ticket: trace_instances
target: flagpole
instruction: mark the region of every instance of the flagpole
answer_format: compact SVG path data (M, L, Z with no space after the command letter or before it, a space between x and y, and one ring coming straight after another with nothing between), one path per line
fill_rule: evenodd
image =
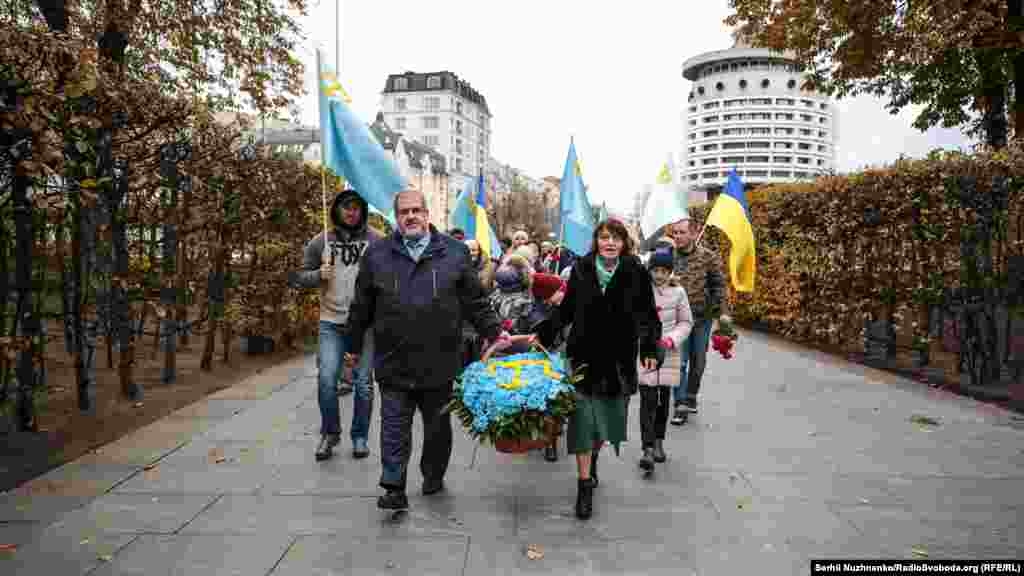
M322 90L320 77L321 73L321 58L319 46L316 50L316 85L317 91L318 113L320 128L320 141L321 151L320 155L321 159L320 168L322 184L322 215L324 234L324 250L322 253L322 262L329 263L328 256L328 226L327 203L326 198L327 194L327 190L325 166L325 131L322 122L322 105L320 91Z

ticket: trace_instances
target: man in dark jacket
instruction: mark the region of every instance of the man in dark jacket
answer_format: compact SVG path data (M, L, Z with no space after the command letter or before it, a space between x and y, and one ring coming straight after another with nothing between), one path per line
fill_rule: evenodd
M378 508L393 510L407 509L406 478L412 443L412 418L417 407L423 420L424 442L420 466L424 478L423 493L428 495L441 492L452 449L451 415L440 413L452 395L453 381L462 369L461 346L463 319L472 322L479 333L491 341L499 340L499 349L507 348L508 332L504 332L482 288L465 244L441 233L429 225L429 215L424 196L419 191L404 191L395 196L396 234L371 246L361 260L349 325L353 345L345 360L353 366L362 352L362 333L373 326L376 350L374 365L381 388L381 449L382 471L380 485L387 493L378 500Z
M340 415L337 386L342 366L343 353L351 345L345 330L354 293L359 260L369 243L379 237L367 228L368 204L355 190L346 190L337 195L331 205L330 217L333 225L325 240L323 232L310 240L304 249L303 268L292 276L296 286L320 289L320 309L318 371L318 401L322 419L320 440L315 455L317 461L329 459L334 448L340 441ZM355 393L351 434L354 458L364 458L369 455L368 444L369 422L372 411L373 393L370 387L369 358L353 370L352 380Z

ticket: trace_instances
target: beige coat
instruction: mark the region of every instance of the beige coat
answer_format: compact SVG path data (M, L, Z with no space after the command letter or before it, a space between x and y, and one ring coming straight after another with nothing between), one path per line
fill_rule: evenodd
M693 325L693 319L686 292L682 287L667 285L663 287L654 287L655 302L662 325L662 337L672 339L675 348L667 351L665 361L660 369L649 372L638 364L639 384L647 386L676 386L679 382L681 361L679 349L689 335Z

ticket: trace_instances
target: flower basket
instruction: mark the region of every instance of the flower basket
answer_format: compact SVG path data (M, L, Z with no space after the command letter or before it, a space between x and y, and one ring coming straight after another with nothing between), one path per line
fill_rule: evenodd
M482 443L492 443L497 451L507 453L520 453L543 448L556 436L561 433L561 422L575 410L576 397L573 383L581 377L579 368L574 374L568 374L566 361L560 356L543 351L493 357L485 353L484 358L467 366L454 385L453 397L444 410L457 416L469 435Z

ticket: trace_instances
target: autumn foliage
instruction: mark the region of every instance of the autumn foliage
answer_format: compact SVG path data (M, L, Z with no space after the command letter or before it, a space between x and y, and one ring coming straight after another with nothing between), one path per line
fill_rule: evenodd
M747 191L757 244L757 279L754 294L730 294L732 314L740 324L757 324L792 339L849 351L863 351L865 321L889 320L895 328L897 341L903 348L926 348L931 342L927 328L929 306L941 304L947 289L965 286L999 288L1006 286L1008 257L1024 255L1024 149L1013 145L999 152L968 155L957 153L935 153L925 160L901 160L889 167L842 176L824 177L810 183L775 185ZM976 204L999 194L996 188L1002 181L1006 195L1003 206L996 205L992 247L992 271L980 270L961 253L961 239L974 232L981 213ZM728 253L728 240L714 228L708 228L703 241ZM704 205L691 208L699 219L708 207Z

